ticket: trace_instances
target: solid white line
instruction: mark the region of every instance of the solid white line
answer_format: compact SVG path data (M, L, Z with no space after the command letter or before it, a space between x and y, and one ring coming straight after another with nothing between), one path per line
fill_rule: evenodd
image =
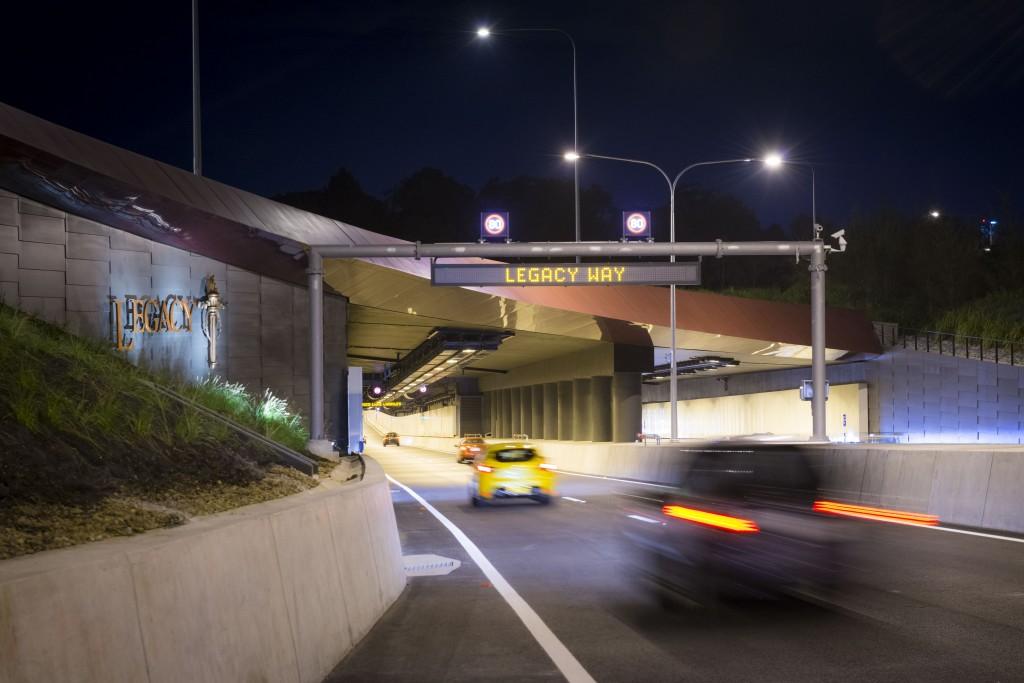
M576 498L567 496L562 496L562 499L574 502L581 503L587 503L585 502L587 501Z
M633 514L629 514L628 517L629 518L648 523L653 524L660 524L661 522L650 518L639 515Z
M677 488L672 486L647 482L623 479L605 476L593 475L563 471L560 470L560 473L574 476L616 481L624 483L658 488L671 489Z
M477 564L494 587L510 606L565 678L572 683L594 683L594 680L579 662L529 605L515 590L464 532L413 490L387 474L388 480L400 487L427 510L453 534L473 561Z
M923 528L929 529L970 535L1012 542L1024 543L1024 538L1018 538L985 533L945 527L939 526L931 526Z

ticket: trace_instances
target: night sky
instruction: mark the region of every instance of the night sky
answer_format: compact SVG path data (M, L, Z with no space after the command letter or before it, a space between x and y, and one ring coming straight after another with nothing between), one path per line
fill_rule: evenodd
M647 159L673 172L694 161L758 155L771 148L818 167L818 213L836 223L885 203L922 214L932 207L973 218L1021 206L1024 178L1024 4L1018 1L776 2L299 2L201 2L204 174L263 195L319 187L340 166L349 168L370 192L383 196L403 177L424 166L437 167L476 189L489 178L524 174L571 178L571 170L560 156L573 140L569 43L556 34L499 35L482 44L473 34L474 27L560 27L578 42L580 149L585 152ZM4 75L0 82L0 100L33 114L174 165L191 168L190 1L12 4L4 10ZM692 173L690 182L739 196L755 210L763 224L784 223L810 208L810 178L795 166L774 175L746 166ZM665 203L664 182L650 169L589 160L582 169L582 182L603 184L623 208L645 208Z

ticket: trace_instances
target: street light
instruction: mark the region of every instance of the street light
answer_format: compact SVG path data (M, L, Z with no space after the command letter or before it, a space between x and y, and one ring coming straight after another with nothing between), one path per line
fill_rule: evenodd
M937 219L941 217L941 214L939 210L932 209L929 213L930 217L934 219Z
M486 39L493 35L503 35L509 33L538 32L547 33L556 33L562 35L569 41L572 51L573 126L574 130L573 149L574 155L578 150L578 116L576 43L570 34L562 29L542 27L532 28L519 28L503 29L494 32L490 27L482 26L476 29L477 38ZM574 205L575 227L575 242L581 242L580 203L579 166L574 167ZM580 157L576 156L571 161L575 161ZM578 256L577 262L581 261Z
M670 198L670 242L675 243L675 192L679 181L687 172L698 167L738 163L749 163L756 160L752 158L744 158L699 162L689 165L672 178L660 167L653 163L641 160L593 154L581 154L575 150L564 153L563 158L569 162L577 162L582 158L602 159L648 166L658 171L668 184ZM670 285L670 399L670 435L672 439L678 438L676 337L677 322L676 301L676 285ZM782 162L781 155L771 154L761 160L767 168L778 168ZM674 254L669 260L675 262Z
M810 169L812 180L812 239L819 239L821 227L818 224L816 218L816 187L815 168L812 164L804 162L796 162L785 159L781 153L776 152L772 152L765 155L762 160L766 167L772 169L776 169L784 165L802 166ZM933 212L933 217L937 217L937 212Z

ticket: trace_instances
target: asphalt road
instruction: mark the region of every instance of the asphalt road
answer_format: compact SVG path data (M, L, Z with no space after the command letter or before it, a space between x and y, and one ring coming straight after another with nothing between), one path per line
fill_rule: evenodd
M466 492L469 468L455 463L455 457L411 448L376 446L368 450L397 481L413 489L464 532L596 681L1024 681L1024 543L873 522L861 522L862 539L850 553L850 584L838 595L743 601L714 612L683 605L670 612L661 609L631 568L629 551L619 535L620 492L634 490L619 482L562 474L558 493L584 502L561 499L549 508L527 501L477 509L470 507ZM404 554L431 553L460 560L463 565L447 576L411 577L406 591L373 630L333 672L327 681L378 681L565 680L552 660L448 529L402 489L391 486Z

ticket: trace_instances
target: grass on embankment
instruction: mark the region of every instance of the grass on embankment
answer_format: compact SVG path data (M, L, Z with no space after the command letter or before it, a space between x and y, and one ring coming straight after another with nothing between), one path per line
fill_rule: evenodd
M276 464L271 449L190 408L153 390L146 382L170 382L129 364L99 343L82 339L0 304L0 559L96 540L182 524L192 515L208 514L297 493L316 485L315 479ZM269 395L251 399L240 386L211 381L195 387L171 386L191 398L293 448L305 445L305 429L283 402Z

